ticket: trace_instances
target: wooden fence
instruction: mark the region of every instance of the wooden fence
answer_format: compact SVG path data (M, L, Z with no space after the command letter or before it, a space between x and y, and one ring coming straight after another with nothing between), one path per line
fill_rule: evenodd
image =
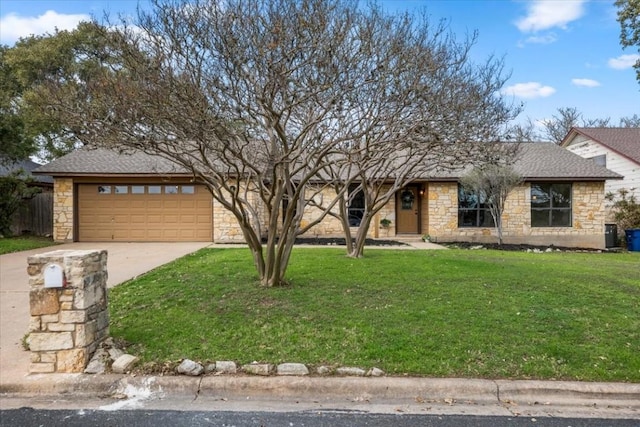
M53 235L53 192L43 192L35 195L33 198L25 200L22 206L14 216L11 229L15 235L19 235L27 233L32 235L43 236Z

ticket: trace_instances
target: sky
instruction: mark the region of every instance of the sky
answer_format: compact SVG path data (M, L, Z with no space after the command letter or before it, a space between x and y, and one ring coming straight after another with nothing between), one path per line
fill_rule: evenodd
M558 115L558 108L576 108L587 119L611 118L611 125L617 125L621 117L629 117L640 113L640 84L632 67L639 56L638 49L630 48L623 49L620 44L620 26L616 19L617 8L612 0L378 0L382 7L391 13L396 12L425 10L434 23L444 19L452 32L461 39L477 30L478 40L471 52L471 60L482 63L491 55L504 59L505 71L510 74L501 94L517 104L523 103L524 109L516 121L522 123L528 119L539 124ZM64 1L16 0L0 0L0 43L11 46L21 37L54 32L54 28L73 29L79 21L95 18L101 20L107 11L111 17L134 17L138 2L134 0L68 0ZM143 0L139 4L142 9L150 9L149 1Z

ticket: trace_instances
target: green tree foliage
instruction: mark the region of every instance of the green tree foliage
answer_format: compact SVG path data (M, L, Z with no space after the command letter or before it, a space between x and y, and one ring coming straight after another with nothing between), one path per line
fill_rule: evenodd
M79 138L50 112L47 100L52 86L62 87L66 95L72 99L78 96L82 87L106 65L114 61L105 47L107 40L99 24L83 22L74 31L56 31L53 35L35 36L20 39L11 49L5 46L0 50L0 87L2 91L0 98L0 131L3 137L1 151L7 157L15 159L23 159L36 152L43 159L50 160L72 151L80 144Z
M636 229L640 229L640 202L637 201L635 195L626 189L619 189L617 194L609 193L605 196L608 201L613 202L612 207L615 221L622 230Z
M5 46L0 46L0 165L7 165L19 160L27 158L36 151L33 139L25 134L25 124L17 103L21 93L21 87L17 79L13 70L6 61L6 54L9 49Z
M18 210L25 199L29 198L41 191L41 188L29 186L31 179L27 177L23 170L19 170L10 173L6 176L0 177L0 236L11 236L11 227L13 216Z
M618 21L621 26L621 32L620 39L623 47L632 47L634 46L638 48L638 53L640 53L640 0L616 0L615 4L618 8ZM640 84L640 58L634 66L637 73L637 79Z

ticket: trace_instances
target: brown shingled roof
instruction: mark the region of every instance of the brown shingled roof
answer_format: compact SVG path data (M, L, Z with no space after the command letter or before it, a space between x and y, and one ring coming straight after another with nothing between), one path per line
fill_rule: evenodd
M123 175L129 176L142 175L187 175L189 171L165 159L140 152L132 154L123 154L107 149L80 149L58 159L37 169L35 173L58 176ZM594 180L621 179L621 176L611 171L577 155L553 143L522 143L521 148L521 157L514 165L514 169L527 180ZM469 168L462 167L456 171L445 171L418 178L422 180L455 180L466 173Z
M640 128L610 128L606 127L596 128L577 128L572 128L561 144L564 146L567 141L573 138L575 133L580 134L599 143L639 164L640 164Z

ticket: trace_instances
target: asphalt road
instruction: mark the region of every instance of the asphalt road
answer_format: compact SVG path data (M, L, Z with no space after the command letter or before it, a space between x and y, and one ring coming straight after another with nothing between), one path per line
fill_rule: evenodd
M278 412L228 412L141 410L102 411L90 410L38 410L30 408L20 408L0 411L0 426L42 427L53 426L78 427L93 426L126 427L203 426L237 427L244 426L269 427L273 426L294 427L330 427L339 426L352 427L359 426L454 427L535 427L640 427L640 420L622 419L543 418L486 416L386 414L369 414L353 412L319 411L276 413Z

